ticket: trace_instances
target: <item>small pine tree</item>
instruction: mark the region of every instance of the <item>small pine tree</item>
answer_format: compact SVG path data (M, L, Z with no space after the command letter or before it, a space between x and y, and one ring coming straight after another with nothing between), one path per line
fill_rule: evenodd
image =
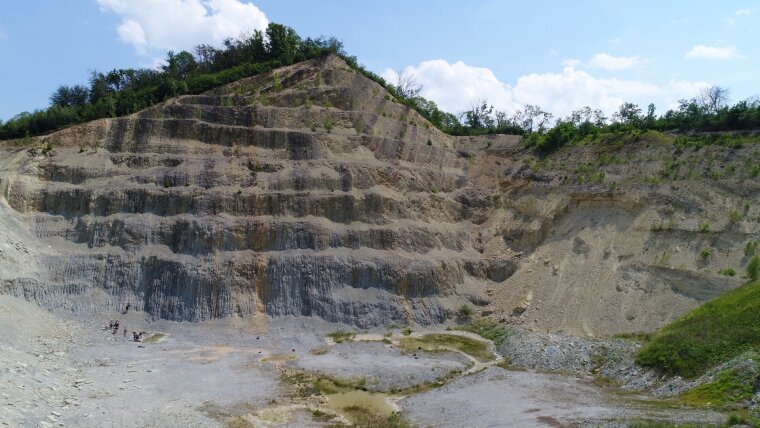
M747 268L747 277L754 281L760 279L760 257L756 255L748 262Z

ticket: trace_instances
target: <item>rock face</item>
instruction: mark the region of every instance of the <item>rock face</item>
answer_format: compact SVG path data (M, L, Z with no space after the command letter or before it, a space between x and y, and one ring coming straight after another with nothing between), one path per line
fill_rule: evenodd
M464 302L499 320L545 329L591 334L652 330L709 298L740 284L741 280L715 273L724 266L743 270L745 243L757 236L758 209L751 202L758 194L748 162L760 161L750 148L687 149L675 155L672 138L640 136L641 143L602 142L569 149L538 159L513 136L453 137L440 132L410 108L396 103L382 87L352 70L340 58L328 56L230 84L201 95L180 97L128 117L101 120L63 130L21 146L11 142L0 143L0 292L22 296L48 306L87 312L121 308L128 302L157 318L191 321L233 316L306 315L367 327L392 323L438 323L450 318ZM713 249L708 257L698 256L707 247Z
M515 269L511 261L488 262L472 247L473 231L491 202L481 196L464 171L468 161L454 150L456 140L435 129L413 110L394 102L381 86L355 72L337 57L327 57L246 79L199 96L184 96L128 117L98 121L61 131L43 139L54 149L5 149L1 187L9 219L15 210L45 251L35 255L35 272L6 275L4 290L51 306L85 310L116 308L129 302L158 318L194 321L236 315L308 315L365 326L407 322L428 323L444 321L462 300L484 302L483 282L505 279Z

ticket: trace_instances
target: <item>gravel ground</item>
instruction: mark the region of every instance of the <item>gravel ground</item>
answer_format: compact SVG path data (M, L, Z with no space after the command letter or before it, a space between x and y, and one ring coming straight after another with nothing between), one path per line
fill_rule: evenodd
M470 364L469 360L457 353L405 353L394 347L378 342L361 342L357 343L341 343L330 348L328 352L322 355L304 355L293 364L304 370L322 373L330 377L345 378L363 377L367 379L367 390L385 392L413 387L422 384L436 381L447 376L451 371L465 371Z
M560 373L579 375L596 375L609 379L625 390L636 391L649 391L658 396L673 396L696 384L677 377L668 377L636 364L633 358L641 345L633 340L578 337L559 333L539 333L518 329L505 342L498 351L514 366L543 372Z
M615 425L620 419L636 418L657 419L705 424L722 422L723 418L720 414L672 409L656 409L635 401L635 397L617 396L595 386L587 379L560 375L505 370L497 367L491 367L477 374L458 379L442 387L404 399L399 404L411 420L423 427L455 426L480 427L501 427L505 426L536 427L575 425L584 426Z
M325 409L326 396L298 394L304 386L282 380L283 369L314 372L333 377L367 377L369 389L384 391L405 388L445 377L451 370L461 370L471 365L467 358L454 352L404 352L378 341L331 344L324 335L346 327L308 318L234 320L200 323L148 322L142 313L104 314L94 317L60 313L53 314L15 298L0 295L0 426L23 427L79 426L84 427L210 427L236 423L258 426L322 426L326 423L313 419L310 409ZM646 401L652 397L637 397L592 384L587 376L504 370L494 366L474 374L458 377L442 386L410 397L389 397L415 425L440 427L523 426L577 423L584 425L631 417L667 416ZM590 352L573 353L569 349L591 349L597 345L576 344L546 352L547 359L536 358L535 369L555 368L553 356L562 355L561 364L586 370ZM118 318L129 330L146 331L152 339L138 344L101 328L108 318ZM717 421L721 416L708 412L679 411L669 415L677 421ZM535 338L525 341L521 353L547 346ZM558 338L550 338L550 343L563 343Z

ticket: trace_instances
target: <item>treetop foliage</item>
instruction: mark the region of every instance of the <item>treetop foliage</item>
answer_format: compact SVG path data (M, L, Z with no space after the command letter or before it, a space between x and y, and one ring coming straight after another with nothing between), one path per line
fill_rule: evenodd
M67 126L101 118L114 117L130 114L182 94L197 94L218 86L280 67L332 53L348 58L340 41L334 38L301 39L293 29L277 23L270 23L265 32L255 31L251 34L225 40L221 49L207 45L199 45L191 52L168 52L165 65L157 69L117 69L106 72L92 71L87 85L61 86L50 96L50 107L32 112L24 112L0 124L0 140L47 133Z
M0 140L42 134L67 126L101 118L127 115L182 94L194 94L283 66L333 53L340 56L354 69L385 87L397 101L414 109L440 130L453 135L509 134L526 135L527 144L544 153L605 132L656 130L684 133L760 130L760 98L753 98L729 105L729 89L715 86L706 89L692 99L680 101L678 108L669 110L659 117L655 113L655 106L650 103L645 112L636 104L625 101L610 119L601 111L586 107L573 111L567 118L556 118L536 105L527 105L514 112L497 110L485 100L479 100L469 109L456 115L442 110L433 102L420 96L422 88L410 75L401 75L395 85L362 67L354 56L347 55L340 40L324 37L302 39L293 28L271 22L265 30L226 39L221 48L203 44L196 46L193 52L168 52L165 64L156 69L117 69L106 72L92 71L87 85L60 86L50 97L50 107L32 112L24 112L0 124Z

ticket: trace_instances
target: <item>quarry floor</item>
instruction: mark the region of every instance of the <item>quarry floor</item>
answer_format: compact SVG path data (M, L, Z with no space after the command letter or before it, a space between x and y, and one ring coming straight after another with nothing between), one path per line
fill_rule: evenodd
M719 423L724 419L719 413L663 405L648 397L620 392L590 378L507 369L498 360L483 362L457 351L430 352L401 349L394 345L403 332L389 327L355 337L351 342L336 343L328 335L346 327L308 318L257 319L199 323L149 322L142 313L104 313L87 316L47 312L34 304L0 295L0 426L22 427L51 426L105 427L334 426L351 422L341 409L350 405L385 415L398 412L414 426L429 427L554 426L624 426L630 420L666 420L674 422ZM342 379L343 393L326 393L313 385L325 379ZM111 319L120 319L121 329L116 335L102 328ZM148 332L142 344L128 340L132 330ZM417 330L411 338L425 333ZM124 326L130 334L123 336Z

